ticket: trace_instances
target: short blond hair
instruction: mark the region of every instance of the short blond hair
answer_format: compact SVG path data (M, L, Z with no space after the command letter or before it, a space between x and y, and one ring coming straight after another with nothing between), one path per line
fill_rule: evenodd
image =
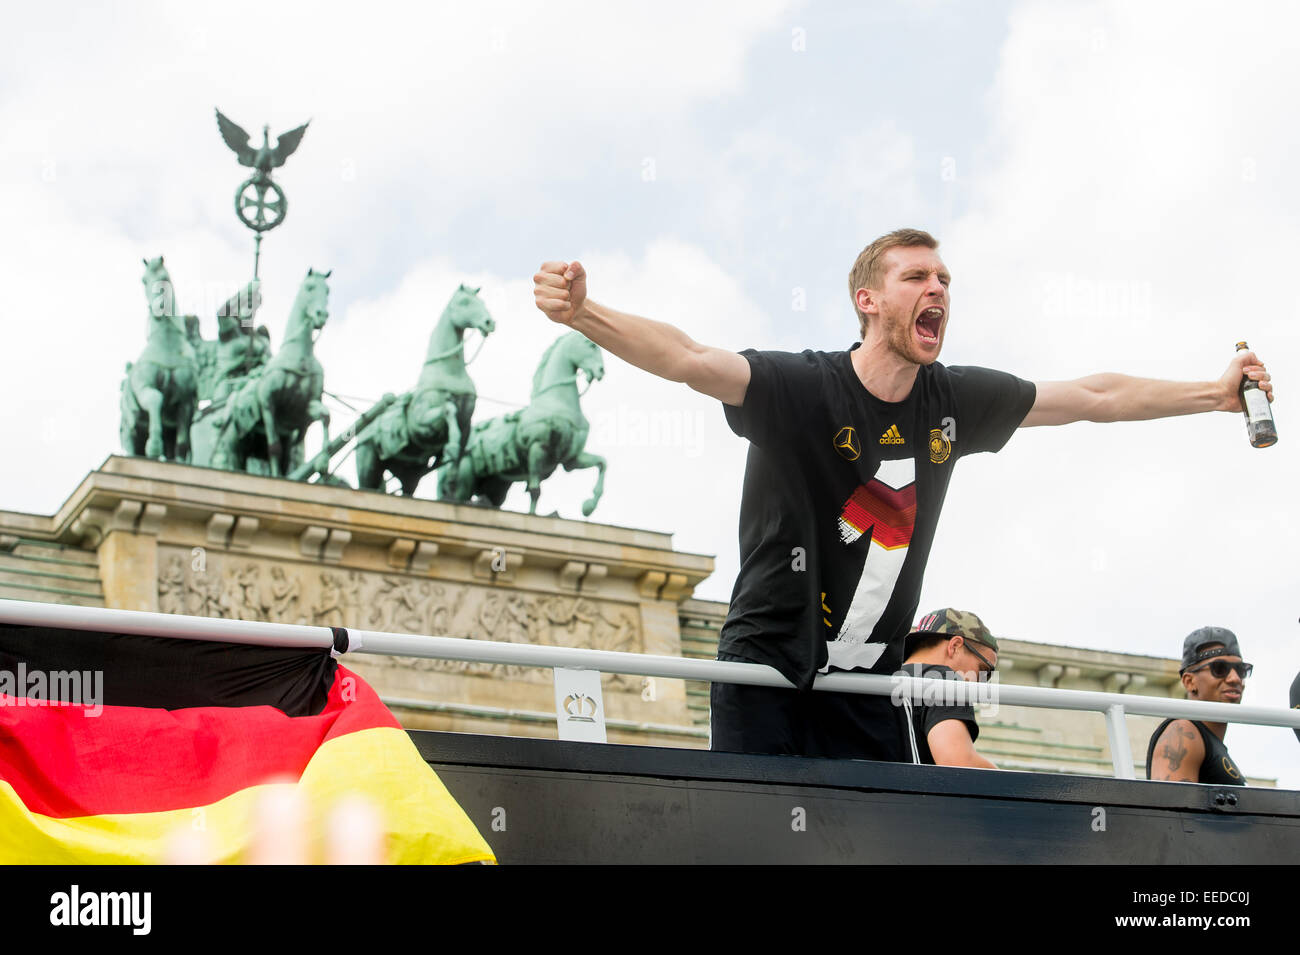
M897 247L924 247L937 250L939 242L927 232L916 229L905 228L896 230L878 238L871 243L859 254L850 271L849 278L850 295L859 318L861 335L865 338L867 326L867 316L857 308L856 291L862 288L878 288L883 277L884 255L889 249Z

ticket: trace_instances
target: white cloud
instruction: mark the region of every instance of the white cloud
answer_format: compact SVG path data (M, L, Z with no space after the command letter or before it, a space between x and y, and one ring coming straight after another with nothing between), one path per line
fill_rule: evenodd
M563 183L606 160L586 144L638 136L646 121L673 117L694 104L740 90L749 46L781 20L784 3L593 5L508 3L412 7L408 4L224 4L218 14L176 4L143 4L108 13L77 4L14 8L0 42L0 125L12 134L0 159L0 194L11 224L0 238L10 356L0 382L5 438L14 448L35 449L40 468L6 469L3 506L49 512L92 465L117 448L117 398L122 369L145 346L139 259L164 253L183 308L201 314L207 336L214 335L213 307L249 279L252 241L231 215L233 188L246 174L216 135L214 104L259 138L261 121L270 121L273 136L313 116L302 150L277 175L291 197L290 219L263 244L264 321L277 341L305 267L336 268L330 287L336 317L361 297L380 298L385 286L358 287L358 277L432 258L423 222L446 223L492 196L523 187L541 204L571 201L537 185ZM450 288L437 288L410 307L439 310ZM331 384L349 378L346 362L326 366Z
M592 429L585 449L610 461L605 494L591 520L671 532L678 549L718 555L718 570L701 592L726 600L737 568L736 530L746 445L727 429L720 404L681 385L658 379L605 353L606 378L593 384L581 403ZM564 331L534 307L531 280L462 272L443 257L423 263L405 277L393 293L347 307L326 326L316 350L327 371L328 390L375 399L385 391L401 392L414 386L431 331L450 295L460 283L481 288L480 295L497 325L469 370L479 394L476 422L528 403L533 370L545 349ZM700 342L736 350L747 346L747 324L758 311L735 277L726 274L700 250L669 238L651 242L640 259L597 251L579 257L588 272L594 300L676 325ZM538 511L577 519L596 479L596 471L557 472L544 485ZM522 485L514 487L505 507L525 511L529 503ZM419 496L436 497L434 477L422 484ZM355 482L351 462L341 472Z
M27 175L51 160L62 170L62 187L99 213L162 226L200 216L227 226L227 211L240 171L218 137L212 111L216 105L260 141L260 125L269 121L273 136L313 117L303 150L280 174L295 199L294 217L315 226L388 218L396 201L447 212L482 186L497 190L518 179L542 181L560 171L572 175L603 159L586 146L591 137L626 137L697 102L734 93L742 83L746 53L756 36L778 24L785 2L603 5L508 2L477 4L224 3L218 15L199 7L169 4L136 5L108 16L87 8L29 7L11 10L6 50L12 82L0 96L0 124L21 134L4 159L10 176Z
M995 121L983 177L973 181L973 209L951 227L944 249L954 275L954 308L944 360L997 366L1040 381L1110 371L1183 380L1207 380L1222 375L1238 338L1251 341L1279 384L1279 445L1264 451L1249 449L1241 416L1213 415L1145 423L1022 430L997 458L966 462L953 488L931 560L923 604L978 607L995 631L1034 640L1175 656L1189 630L1211 623L1233 628L1258 669L1247 702L1282 707L1295 664L1296 470L1297 444L1288 440L1287 396L1300 371L1289 270L1300 251L1294 223L1299 204L1286 163L1297 154L1300 132L1288 121L1300 67L1287 50L1300 20L1300 10L1269 4L1267 30L1258 30L1261 10L1234 8L1230 15L1194 15L1184 5L1107 3L1022 5L1013 16L991 105ZM1255 774L1281 773L1292 786L1300 779L1272 754L1287 731L1234 728L1230 740L1239 762Z

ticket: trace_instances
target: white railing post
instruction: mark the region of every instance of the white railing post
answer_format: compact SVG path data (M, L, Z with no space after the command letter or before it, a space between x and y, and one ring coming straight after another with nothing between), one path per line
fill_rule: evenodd
M1131 747L1125 723L1125 710L1123 704L1115 703L1106 707L1105 714L1114 769L1116 778L1127 779L1135 779Z

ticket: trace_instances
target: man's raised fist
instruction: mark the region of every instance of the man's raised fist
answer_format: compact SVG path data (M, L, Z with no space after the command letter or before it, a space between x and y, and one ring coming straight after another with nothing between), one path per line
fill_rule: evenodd
M560 262L545 262L534 276L536 304L551 320L564 325L571 325L580 312L585 301L587 292L585 271L579 262L570 263Z

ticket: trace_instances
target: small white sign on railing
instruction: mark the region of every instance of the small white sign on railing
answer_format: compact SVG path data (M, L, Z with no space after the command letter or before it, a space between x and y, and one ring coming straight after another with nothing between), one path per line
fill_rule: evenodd
M601 690L600 671L595 670L554 667L554 678L556 709L559 739L592 742L606 742L605 717Z

